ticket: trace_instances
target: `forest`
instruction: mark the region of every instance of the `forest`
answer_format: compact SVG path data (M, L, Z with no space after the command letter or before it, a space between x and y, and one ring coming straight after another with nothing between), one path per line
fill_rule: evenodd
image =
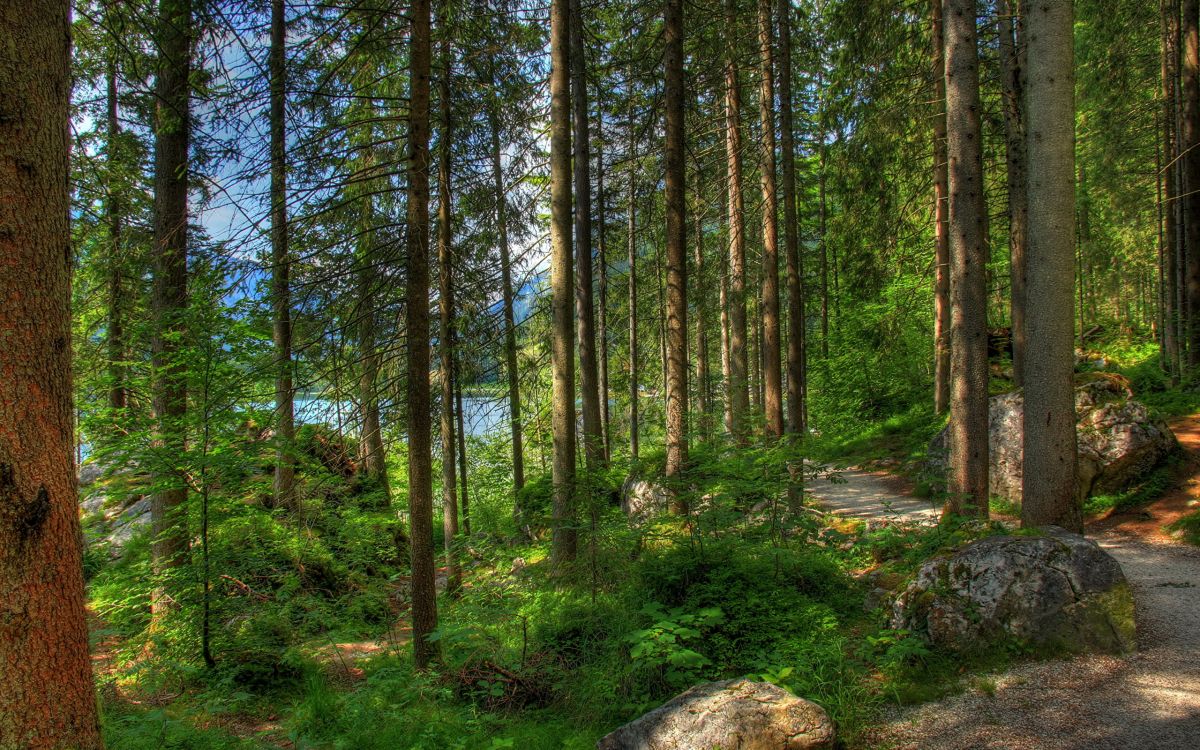
M1200 0L0 0L0 750L474 750L1200 748Z

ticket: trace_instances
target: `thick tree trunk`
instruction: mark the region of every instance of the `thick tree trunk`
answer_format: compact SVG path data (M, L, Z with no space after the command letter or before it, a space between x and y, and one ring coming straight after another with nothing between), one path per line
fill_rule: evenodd
M763 200L762 308L763 400L767 435L779 438L784 433L783 402L781 372L782 360L779 309L780 305L778 255L778 203L776 184L772 9L770 0L758 0L758 36L760 59L760 115L762 134L760 157L760 176Z
M550 35L551 151L550 155L551 191L552 383L552 434L553 450L552 473L553 496L552 501L552 561L556 568L575 560L577 544L575 485L576 434L573 297L574 276L571 231L572 226L570 64L569 38L570 0L550 0Z
M1025 364L1024 455L1021 523L1027 526L1056 525L1082 534L1082 498L1076 495L1076 422L1072 376L1074 365L1073 336L1073 287L1075 186L1072 177L1075 172L1073 2L1031 3L1028 9L1028 78L1029 234L1027 288L1027 356Z
M299 505L295 486L294 429L294 396L292 378L292 328L290 310L290 257L289 253L286 200L286 129L285 125L286 71L285 47L286 43L285 0L272 0L271 45L269 60L270 90L271 210L272 279L273 333L276 361L275 389L277 446L274 480L274 501L276 506L299 512Z
M121 186L118 179L121 130L118 114L118 91L116 55L114 50L106 67L106 100L107 118L106 129L107 187L108 193L105 203L106 218L109 232L108 282L108 299L106 329L106 339L110 385L109 392L109 407L118 413L128 406L128 392L125 375L127 355L124 329L126 312L124 269L124 211ZM116 45L115 39L109 43Z
M187 289L188 158L190 134L191 0L160 0L157 39L160 58L155 87L155 241L152 300L154 331L152 346L154 410L158 418L157 440L165 455L182 457L186 450L187 374L181 351L188 300ZM153 543L152 553L155 572L159 574L185 563L189 537L182 511L188 495L183 471L176 467L161 467L157 470L160 489L151 501ZM156 625L172 601L165 590L155 589L151 606Z
M666 0L664 11L665 129L666 273L667 277L666 326L667 379L666 386L666 453L665 474L668 480L678 477L687 462L688 369L687 324L687 273L684 157L685 147L684 116L683 45L684 32L682 0ZM673 503L675 512L687 511L681 496L677 494Z
M788 293L788 326L789 332L787 352L788 394L788 430L795 434L803 435L805 430L805 413L806 387L804 367L805 335L805 299L802 285L803 271L802 259L799 248L799 231L796 201L795 155L793 129L791 55L791 0L778 0L779 52L780 141L782 165L782 198L784 205L784 239Z
M1181 0L1181 33L1183 50L1181 72L1181 165L1183 176L1183 189L1180 195L1185 249L1187 320L1186 328L1187 362L1190 370L1200 364L1200 0Z
M455 311L452 250L452 220L451 163L453 152L453 127L450 97L451 53L446 33L443 29L441 42L441 74L439 78L439 100L441 125L438 166L438 230L439 314L440 323L439 338L441 400L440 433L442 448L442 488L444 548L448 575L447 590L454 594L461 585L456 546L458 527L456 472L455 404L454 373L456 334L454 319Z
M574 116L573 167L575 211L574 215L576 266L575 288L577 339L579 358L579 379L585 459L589 473L604 467L604 457L595 333L595 317L593 287L590 162L590 127L586 80L586 64L583 40L583 14L579 0L570 0L571 9L570 32L570 56L573 112Z
M1014 384L1019 387L1024 384L1023 369L1027 346L1025 318L1027 306L1026 283L1026 258L1028 241L1028 187L1023 86L1025 50L1024 20L1018 18L1017 0L1005 0L1005 8L1000 11L999 26L1001 77L1006 152L1010 259L1010 286Z
M728 287L730 380L728 386L730 393L729 408L731 420L728 429L737 441L744 443L748 435L746 420L749 409L749 363L747 349L746 260L744 216L744 202L742 190L741 94L736 50L732 36L726 46L725 73L725 143L727 167L729 250L729 274ZM731 29L736 27L736 8L734 0L726 0L726 24Z
M950 399L951 308L950 303L950 257L948 227L948 163L947 148L945 54L942 7L943 0L932 0L932 33L934 52L934 115L933 135L935 267L934 302L935 379L934 388L934 408L936 414L944 414L949 407Z
M71 266L68 178L70 63L69 3L53 0L0 4L0 180L0 337L0 358L5 372L0 387L0 748L97 750L102 747L88 648L80 540L81 536L75 481L71 351Z
M524 465L523 432L517 349L517 336L513 306L515 297L513 285L507 221L507 197L501 161L500 125L497 101L488 111L492 145L492 166L496 205L496 216L501 266L505 347L505 366L508 389L514 488L519 493L525 484ZM523 526L520 504L514 504L514 510L518 530Z
M975 0L946 0L944 7L946 62L952 329L950 429L949 436L950 472L946 514L987 517L988 513L988 392L986 267L988 259L986 240L978 59Z
M435 576L432 531L432 480L430 378L429 260L430 79L431 73L430 0L413 0L411 10L409 126L408 130L407 291L406 309L408 397L408 462L413 642L415 668L424 669L440 657L440 648L429 637L437 627Z

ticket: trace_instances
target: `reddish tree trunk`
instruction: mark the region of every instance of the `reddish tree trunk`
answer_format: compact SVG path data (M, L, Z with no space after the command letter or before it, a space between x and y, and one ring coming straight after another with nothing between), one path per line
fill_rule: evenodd
M68 137L70 77L69 3L54 0L0 4L0 176L0 360L5 374L0 379L0 748L97 750L102 747L89 660L80 541L81 535L75 482L71 363L71 252L68 216ZM16 58L16 49L31 52Z

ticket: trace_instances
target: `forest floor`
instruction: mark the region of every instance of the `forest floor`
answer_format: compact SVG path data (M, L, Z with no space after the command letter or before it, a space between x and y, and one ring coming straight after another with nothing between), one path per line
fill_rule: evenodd
M940 701L895 710L867 739L872 747L934 750L976 748L1091 750L1125 749L1188 750L1200 746L1200 599L1200 549L1177 542L1162 528L1188 512L1190 503L1200 497L1200 415L1171 422L1187 456L1176 488L1149 505L1089 522L1088 533L1120 563L1134 591L1138 632L1138 652L1126 658L1097 655L1025 663L1005 672L975 679L965 692ZM936 519L938 510L931 503L908 496L900 479L852 469L841 473L846 482L813 485L813 494L834 513L867 519L891 517L912 521Z

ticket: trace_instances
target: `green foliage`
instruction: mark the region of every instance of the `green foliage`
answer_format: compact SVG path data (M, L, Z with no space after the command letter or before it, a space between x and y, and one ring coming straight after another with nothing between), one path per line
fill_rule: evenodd
M686 612L681 606L667 610L655 602L648 602L641 610L653 622L649 627L635 631L626 637L635 668L649 671L657 681L670 688L679 689L695 682L702 669L712 663L708 658L691 648L704 634L703 629L718 625L724 620L724 614L719 607L707 607L694 612Z

